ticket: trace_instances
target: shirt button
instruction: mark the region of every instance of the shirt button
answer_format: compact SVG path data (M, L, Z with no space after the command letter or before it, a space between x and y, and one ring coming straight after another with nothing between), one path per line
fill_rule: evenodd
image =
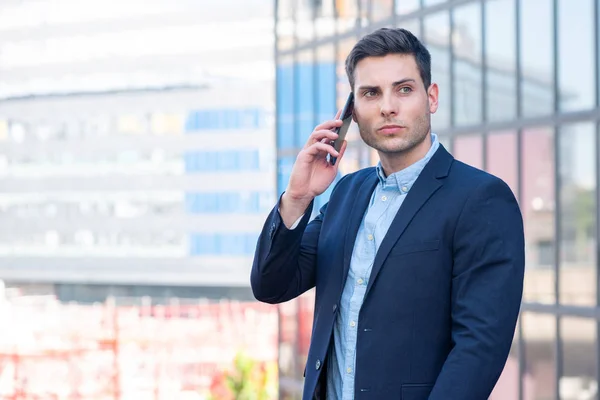
M351 327L355 327L356 326L356 322L355 321L351 321L350 324Z
M347 369L347 373L349 374L353 371L352 370L349 366Z
M382 196L381 200L385 202L387 200L387 196Z
M403 192L407 192L408 190L409 189L405 186L402 186L401 189Z
M362 278L359 278L357 281L358 284L361 285L365 282L364 281Z
M372 241L374 238L372 234L369 234L367 237L369 241Z

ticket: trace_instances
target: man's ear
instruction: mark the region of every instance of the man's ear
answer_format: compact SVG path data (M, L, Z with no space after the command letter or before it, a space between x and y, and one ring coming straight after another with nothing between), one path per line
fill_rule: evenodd
M355 110L353 110L352 113L352 118L355 123L359 123L358 122L356 118Z

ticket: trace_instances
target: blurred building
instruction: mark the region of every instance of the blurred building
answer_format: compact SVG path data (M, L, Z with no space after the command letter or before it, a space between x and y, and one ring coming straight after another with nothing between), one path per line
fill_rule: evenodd
M600 247L598 236L599 203L598 188L599 157L598 122L600 118L599 87L598 2L590 0L448 0L280 0L276 2L276 21L278 194L283 191L296 155L315 125L333 116L341 108L350 90L344 68L345 57L359 37L383 26L408 28L424 42L432 54L432 79L440 85L440 107L432 119L433 129L456 158L497 175L508 183L519 200L525 221L527 256L524 301L511 355L493 399L551 399L578 400L598 398L599 365L598 331L600 316L598 266ZM282 346L282 376L290 376L289 393L301 379L307 339L300 333ZM363 144L354 125L350 129L348 151L340 167L342 175L377 163L377 155ZM282 322L295 309L304 317L286 322L299 328L310 311L312 291L294 304L286 304ZM317 200L320 205L327 201L327 192Z
M29 292L57 294L62 300L101 301L108 296L150 296L158 301L167 297L252 298L248 278L258 232L275 198L273 19L271 2L259 0L224 0L207 6L204 2L151 0L119 2L71 1L6 1L0 4L0 236L0 279Z

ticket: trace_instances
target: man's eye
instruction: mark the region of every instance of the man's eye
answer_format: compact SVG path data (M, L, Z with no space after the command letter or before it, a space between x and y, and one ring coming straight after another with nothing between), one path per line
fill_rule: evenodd
M376 92L371 90L370 91L366 91L364 94L365 97L372 97L376 95Z
M409 87L402 87L398 90L402 93L405 94L411 93L410 92L413 90Z

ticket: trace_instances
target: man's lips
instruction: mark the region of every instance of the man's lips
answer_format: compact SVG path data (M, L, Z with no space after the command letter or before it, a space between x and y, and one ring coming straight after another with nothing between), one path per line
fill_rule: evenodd
M400 132L403 129L405 129L405 127L398 125L384 125L378 129L378 133L379 132L383 134L392 134Z

